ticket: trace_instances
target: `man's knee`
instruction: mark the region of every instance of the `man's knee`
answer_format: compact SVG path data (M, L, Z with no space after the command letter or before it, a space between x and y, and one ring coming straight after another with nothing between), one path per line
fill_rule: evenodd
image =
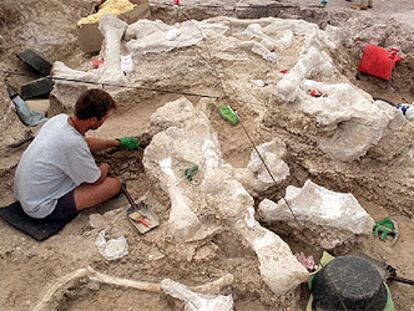
M121 183L119 179L111 177L107 177L104 181L106 184L107 182L107 186L110 192L114 194L112 195L115 195L121 192Z

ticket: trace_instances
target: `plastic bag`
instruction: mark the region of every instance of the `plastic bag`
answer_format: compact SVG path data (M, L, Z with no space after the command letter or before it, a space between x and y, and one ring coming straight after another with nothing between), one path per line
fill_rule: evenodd
M122 236L116 239L112 239L107 241L105 237L106 230L101 230L98 235L95 244L102 256L111 261L116 260L125 256L128 255L128 245L126 240L124 236Z

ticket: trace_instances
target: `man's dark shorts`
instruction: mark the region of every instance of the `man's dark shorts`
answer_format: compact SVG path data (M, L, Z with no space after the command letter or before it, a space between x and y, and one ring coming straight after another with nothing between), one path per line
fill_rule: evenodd
M75 190L72 190L72 191L60 198L53 212L43 219L47 221L58 222L64 222L66 223L70 221L77 216L78 212L76 208L76 204L74 196Z

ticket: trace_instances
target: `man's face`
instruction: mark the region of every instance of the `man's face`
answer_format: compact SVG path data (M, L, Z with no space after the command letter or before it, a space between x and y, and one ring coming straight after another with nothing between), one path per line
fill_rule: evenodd
M99 120L95 118L94 119L92 124L90 128L92 130L96 130L103 125L103 124L109 116L111 112L112 111L108 111L101 119L102 120Z

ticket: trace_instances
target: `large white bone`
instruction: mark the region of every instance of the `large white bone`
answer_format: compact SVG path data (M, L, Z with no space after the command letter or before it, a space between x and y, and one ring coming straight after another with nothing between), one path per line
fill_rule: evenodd
M184 285L169 279L166 279L161 282L161 287L163 291L167 294L184 302L186 311L229 311L233 310L233 300L231 295L225 296L221 295L215 296L200 294L194 292Z
M270 188L274 183L264 164L255 150L253 150L250 156L250 160L246 168L236 169L236 178L250 191L254 193L262 192ZM277 184L283 182L289 175L289 168L286 163L282 159L286 153L286 147L284 143L275 139L271 141L261 144L257 148L275 180Z
M307 279L309 273L295 258L287 245L276 234L262 227L254 219L252 211L254 202L252 198L239 181L233 177L235 173L234 169L223 161L216 133L204 113L194 108L191 102L185 99L181 99L167 104L155 113L152 119L156 121L155 128L160 129L163 124L170 126L153 137L151 143L145 150L143 162L147 172L154 177L159 180L161 187L169 194L173 209L177 210L184 207L190 216L189 209L196 215L212 215L228 224L230 229L257 253L259 264L259 269L265 283L277 294L283 295ZM199 173L195 176L198 180L197 184L191 183L184 179L178 186L170 187L176 181L177 173L190 164L195 162L199 167ZM173 202L182 202L179 206ZM172 116L172 112L179 114ZM171 215L176 212L171 211Z
M318 37L318 31L314 30L306 39L296 65L279 81L276 87L275 95L283 101L286 102L295 102L297 98L303 91L303 84L305 79L311 78L314 74L319 74L326 77L329 77L333 75L334 68L330 56L322 50Z
M262 227L254 218L254 208L250 206L243 220L239 221L236 226L240 232L256 253L258 257L260 265L260 269L264 282L270 287L272 291L278 294L285 294L296 287L301 283L307 281L308 273L304 266L298 262L296 258L292 253L288 245L278 236L269 230Z
M326 131L335 130L334 135L328 139L322 140L319 144L319 148L333 158L345 161L353 160L365 155L369 148L377 144L383 136L387 133L387 129L394 130L399 130L404 124L404 117L398 111L390 105L380 101L372 102L371 96L347 83L341 83L331 84L318 82L310 80L304 80L304 89L316 89L324 93L326 97L314 98L306 95L298 104L298 108L308 115L314 117L317 123L323 126Z
M259 210L262 214L263 220L268 222L283 221L295 228L297 227L292 214L289 211L286 201L287 201L294 214L304 228L309 229L307 235L301 237L306 241L315 243L327 249L332 249L345 241L351 236L365 234L370 234L374 225L374 221L364 209L360 205L352 194L337 193L317 185L310 180L307 180L301 189L293 186L287 187L285 199L281 199L277 204L267 199L263 201L259 204Z
M106 14L101 19L99 28L105 39L104 63L99 69L84 72L84 71L75 70L68 67L63 62L55 62L53 71L54 77L63 79L74 80L78 80L88 82L93 82L113 84L120 84L128 82L121 68L120 60L121 50L121 40L127 27L127 24L116 17Z
M218 23L211 23L203 21L187 21L182 23L178 23L173 26L168 25L160 21L140 20L129 26L126 32L126 40L128 40L126 47L129 52L138 54L157 53L167 52L175 49L192 46L197 44L200 42L209 34L223 33L228 29L227 27Z
M33 310L33 311L56 310L56 305L52 305L62 297L66 289L73 285L76 281L86 277L90 279L91 281L120 287L130 288L138 290L156 293L161 292L161 284L127 279L116 277L99 272L90 267L89 267L76 270L64 276L53 284L46 292L44 296L39 300ZM225 274L225 275L214 281L198 286L191 286L190 289L205 294L217 294L224 288L232 285L233 281L233 275L229 274Z
M191 202L188 198L184 193L181 185L181 181L176 175L172 169L172 160L170 157L160 161L159 164L161 169L164 174L166 181L168 192L171 202L171 209L169 218L168 222L170 226L172 231L177 232L184 232L190 229L199 223L197 216L193 212L190 207Z

